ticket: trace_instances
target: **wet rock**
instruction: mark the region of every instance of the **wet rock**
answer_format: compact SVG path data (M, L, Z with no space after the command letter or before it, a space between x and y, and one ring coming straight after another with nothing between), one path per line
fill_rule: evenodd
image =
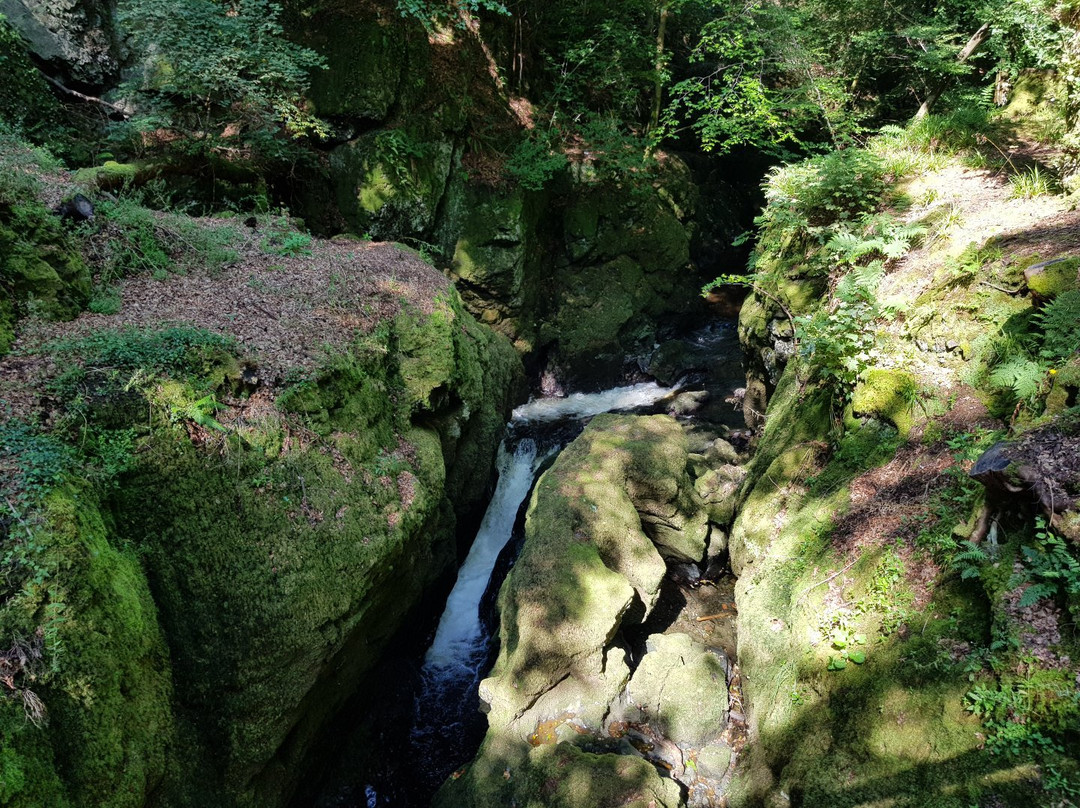
M669 406L669 413L678 416L685 416L690 415L700 410L709 397L709 392L700 390L681 393L674 397Z

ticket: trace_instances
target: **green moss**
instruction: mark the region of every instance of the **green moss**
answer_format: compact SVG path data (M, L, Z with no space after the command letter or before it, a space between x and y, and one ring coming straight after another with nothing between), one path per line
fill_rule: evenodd
M857 385L852 396L852 407L855 414L875 417L893 424L902 438L906 438L914 424L913 406L917 400L918 390L917 382L911 374L898 370L874 368L866 371Z
M83 168L75 172L74 179L77 185L104 190L117 190L134 183L142 176L146 176L151 170L147 165L136 163L122 163L112 160L107 160L100 166Z
M436 213L445 191L452 166L453 144L439 132L425 133L431 126L417 125L415 131L404 126L372 133L334 149L330 158L339 207L352 231L381 239L426 238L434 225Z
M1074 257L1040 266L1038 269L1029 268L1024 274L1029 289L1036 296L1042 299L1050 299L1066 291L1077 289L1077 271L1080 266L1080 257Z
M5 604L0 614L5 636L28 639L30 626L40 625L45 638L45 673L40 684L20 683L37 691L48 711L48 728L38 729L21 717L22 708L6 702L0 718L0 733L3 737L3 767L12 773L5 804L17 806L60 805L140 808L164 777L173 730L169 661L147 582L138 561L115 546L95 500L86 486L69 485L54 489L45 500L31 540L38 549L38 575Z
M1054 71L1024 70L1015 80L1009 93L1008 102L1002 113L1007 117L1021 121L1029 120L1040 108L1053 103L1053 99L1063 97L1062 79Z
M91 284L90 273L68 234L63 231L57 218L53 216L37 201L28 200L15 205L0 204L0 291L5 298L0 306L0 328L7 332L13 327L14 317L32 307L34 312L47 318L68 319L75 316L88 303Z

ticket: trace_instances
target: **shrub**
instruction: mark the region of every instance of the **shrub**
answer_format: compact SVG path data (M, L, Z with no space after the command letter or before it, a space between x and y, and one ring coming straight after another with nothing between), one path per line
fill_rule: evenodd
M886 188L884 165L879 157L863 149L847 149L772 170L765 186L768 208L763 216L768 225L769 209L782 209L794 212L810 226L819 227L870 212L876 209Z

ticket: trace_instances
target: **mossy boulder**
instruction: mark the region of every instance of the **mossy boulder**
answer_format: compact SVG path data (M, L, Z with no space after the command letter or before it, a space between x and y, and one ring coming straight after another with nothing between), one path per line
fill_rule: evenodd
M99 190L113 191L144 182L157 172L157 168L149 164L132 162L126 163L121 163L114 160L105 160L101 166L88 167L77 170L74 177L76 184L90 189Z
M77 315L85 306L89 298L91 283L90 272L69 236L62 228L58 219L52 215L39 203L30 201L16 205L0 204L0 355L10 347L15 317L30 310L49 319L69 319Z
M721 526L729 525L734 515L738 490L746 476L745 469L738 465L724 464L709 469L696 479L695 488L699 497L706 506L710 521Z
M915 423L914 407L918 397L918 384L912 375L904 371L892 369L872 368L864 373L853 392L851 404L853 412L857 415L874 417L892 424L896 427L901 437L907 437Z
M523 552L499 594L503 647L491 677L483 687L491 705L491 724L499 727L517 718L528 704L564 677L568 669L599 674L604 670L603 656L626 618L640 622L654 606L665 570L663 552L649 536L662 519L673 534L679 521L686 526L687 542L695 560L704 556L705 522L701 503L695 499L686 469L686 441L678 424L670 417L599 416L562 454L538 484L530 506Z
M1078 268L1080 268L1080 258L1073 257L1045 262L1031 266L1024 270L1024 279L1034 299L1038 302L1045 302L1064 292L1076 289L1078 284Z
M646 645L646 651L626 688L630 701L639 708L650 725L683 748L699 748L718 738L727 725L728 695L726 670L723 662L687 634L651 635Z
M679 786L674 780L661 776L655 766L642 758L628 755L600 754L585 751L569 742L531 747L526 742L488 738L476 761L446 783L435 797L432 808L491 808L508 805L551 808L677 808L683 805Z

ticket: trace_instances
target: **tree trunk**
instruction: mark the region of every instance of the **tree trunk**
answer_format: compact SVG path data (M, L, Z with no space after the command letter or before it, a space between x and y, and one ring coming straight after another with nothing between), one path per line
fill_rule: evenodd
M663 71L666 28L669 12L670 0L662 0L659 11L659 17L657 29L655 67L656 74L655 78L653 104L649 124L649 132L654 133L658 127L660 114L662 106L663 84L662 70Z
M970 38L965 46L957 56L957 62L962 64L966 62L991 35L992 31L989 23L984 23ZM929 114L932 107L937 101L949 84L948 79L943 79L925 98L915 116L918 120Z

